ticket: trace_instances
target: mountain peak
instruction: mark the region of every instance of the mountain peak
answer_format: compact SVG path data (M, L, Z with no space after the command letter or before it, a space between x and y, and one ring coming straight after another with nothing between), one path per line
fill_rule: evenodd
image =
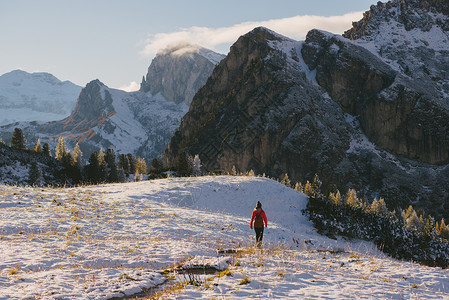
M147 75L142 80L140 91L145 92L149 92L153 95L160 93L167 101L177 103L184 103L189 105L193 97L198 89L203 86L216 64L224 58L225 56L199 46L186 43L178 43L170 46L160 51L152 61L148 69Z
M378 2L377 5L372 5L369 10L365 12L362 19L357 22L353 22L353 27L342 35L353 40L354 40L379 34L379 27L383 24L389 24L394 23L408 31L416 29L426 32L430 31L434 27L438 27L445 31L449 31L449 5L447 1L441 0L393 0L385 3Z

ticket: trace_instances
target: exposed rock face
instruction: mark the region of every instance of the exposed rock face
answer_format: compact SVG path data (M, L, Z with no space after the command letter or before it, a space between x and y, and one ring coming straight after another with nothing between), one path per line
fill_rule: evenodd
M444 98L439 100L437 90L431 90L434 84L418 79L411 78L393 70L389 65L364 48L351 43L340 37L314 30L308 33L302 52L305 61L311 69L316 69L316 80L347 113L358 116L363 130L371 140L381 147L393 153L424 162L436 164L449 164L449 110L445 107Z
M102 95L102 88L104 85L97 79L87 84L85 88L83 88L77 100L76 106L70 116L60 121L44 124L37 128L38 131L44 133L52 133L56 134L62 132L82 133L99 125L109 117L115 113L112 103L113 101L108 90L103 90L104 95Z
M177 103L183 102L189 106L193 97L198 89L203 86L215 66L225 56L207 49L187 44L182 44L167 48L159 52L152 62L148 70L146 77L142 81L140 91L149 92L154 95L161 93L163 97L169 101Z
M186 150L193 154L199 153L203 164L208 170L221 169L230 170L234 164L242 171L252 169L262 173L277 174L287 172L296 178L300 178L312 175L309 170L323 169L329 171L344 154L349 142L348 131L349 127L342 117L342 109L328 98L321 97L322 90L310 85L298 62L298 57L295 49L299 44L264 28L257 28L248 34L239 38L232 48L226 59L219 64L204 87L196 94L189 110L165 153L166 163L171 164L176 162L178 152ZM285 53L276 47L287 44L292 53ZM334 156L320 157L316 156L317 152L330 153Z
M449 100L449 5L448 1L430 0L413 0L401 1L395 0L387 3L379 3L366 12L362 20L354 23L353 28L347 31L344 36L353 40L359 45L369 49L397 71L397 75L391 87L383 90L368 103L361 103L362 108L353 112L359 116L362 126L368 136L381 147L399 155L429 163L442 165L449 163ZM322 77L332 77L335 70L321 70ZM333 85L340 86L338 81L323 84L330 93ZM329 51L321 49L323 56L329 56ZM317 78L321 84L325 82ZM359 97L358 102L365 97ZM306 60L311 56L305 55ZM344 75L340 71L339 76ZM357 75L351 72L352 76Z
M434 144L428 144L413 125L420 123L426 134L434 133L432 143L444 145L443 137L448 135L441 119L447 111L435 112L432 99L422 86L382 57L347 39L316 30L310 32L305 42L296 42L264 28L257 28L242 37L232 46L229 54L215 69L204 87L199 90L164 154L165 164L176 164L178 153L185 151L192 155L199 154L205 170L223 169L229 172L234 164L239 171L253 170L257 173L277 177L287 172L292 180L304 182L317 173L325 185L335 183L342 192L354 187L369 199L380 196L385 198L390 208L405 207L412 203L417 207L424 207L437 217L449 215L449 165L428 165L428 161L444 164L444 156L434 151L429 156L425 154ZM421 143L426 150L422 151L412 143ZM435 134L443 128L443 135ZM432 110L426 114L424 107ZM401 153L397 157L391 153Z

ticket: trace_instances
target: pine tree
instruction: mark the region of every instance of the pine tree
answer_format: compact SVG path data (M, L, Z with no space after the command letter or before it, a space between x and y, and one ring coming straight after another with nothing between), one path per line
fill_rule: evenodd
M136 158L130 153L128 153L127 156L129 164L129 173L134 174L136 171Z
M61 135L58 139L57 145L55 149L55 158L60 161L62 161L68 149L66 145L65 140Z
M37 162L33 162L31 165L30 170L29 168L28 183L31 185L41 186L44 184L44 180L43 176L42 171Z
M118 164L118 168L123 170L126 176L129 176L130 172L130 168L129 163L128 156L124 154L120 154L119 157Z
M52 156L49 144L47 142L45 143L44 144L42 149L42 153L46 155L51 157Z
M192 167L189 161L188 156L186 152L182 151L183 152L180 152L178 156L177 171L181 176L187 176L191 175L192 169Z
M423 229L423 234L427 237L433 237L436 235L435 226L435 221L433 217L429 215L425 220L424 222Z
M319 178L317 174L315 174L311 184L311 187L313 195L316 196L320 194L321 194L321 187L322 183Z
M41 144L39 139L38 139L34 147L34 151L38 153L41 153L42 151L42 149Z
M162 163L161 159L158 158L154 158L151 162L151 164L150 171L154 173L160 173L163 167L163 163Z
M118 172L115 153L113 149L107 149L106 153L104 157L108 171L108 178L107 178L109 182L118 182L119 180L118 176Z
M70 150L67 150L63 155L61 161L62 165L67 169L71 167L73 164L73 159Z
M27 143L23 133L22 129L18 128L15 128L10 142L10 146L13 148L20 149L26 149L26 143Z
M89 159L89 164L85 167L87 180L91 183L94 184L99 182L99 170L98 157L98 153L96 152L92 152Z

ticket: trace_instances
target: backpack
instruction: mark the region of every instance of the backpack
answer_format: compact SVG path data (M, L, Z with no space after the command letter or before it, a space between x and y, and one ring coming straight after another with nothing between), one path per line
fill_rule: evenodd
M254 227L257 228L263 228L264 225L262 216L261 215L263 211L262 209L260 212L255 214Z

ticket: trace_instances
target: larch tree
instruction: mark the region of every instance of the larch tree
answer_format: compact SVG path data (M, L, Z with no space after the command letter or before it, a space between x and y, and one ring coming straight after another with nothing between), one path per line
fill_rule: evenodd
M62 161L68 150L67 146L66 145L65 140L61 135L58 139L57 145L55 149L55 158L60 161Z
M42 151L42 147L40 141L40 139L38 139L34 147L34 151L38 153L41 153Z

